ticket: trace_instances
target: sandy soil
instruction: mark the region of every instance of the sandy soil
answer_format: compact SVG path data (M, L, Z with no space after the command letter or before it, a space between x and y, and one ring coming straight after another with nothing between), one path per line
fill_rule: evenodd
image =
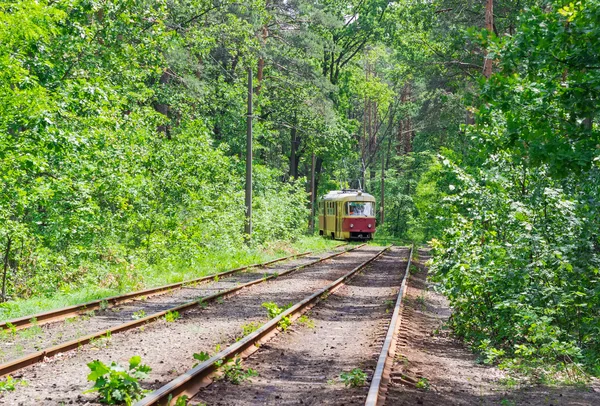
M299 301L317 289L322 288L369 258L378 251L379 247L364 247L348 254L241 291L238 295L226 299L221 303L215 303L204 309L199 308L185 313L179 321L168 323L163 320L135 330L115 335L108 341L84 346L79 350L63 354L47 362L29 367L20 371L15 377L24 379L28 384L17 388L14 392L0 393L0 405L22 405L41 404L46 405L73 404L95 404L98 397L94 394L82 394L93 385L85 380L89 372L87 364L97 358L106 363L116 361L125 366L131 356L139 354L144 362L153 368L149 378L143 385L149 389L156 389L192 367L194 363L193 353L203 351L214 354L218 345L222 348L232 343L241 333L243 325L252 321L264 323L267 319L265 309L260 305L264 302L274 301L280 305Z
M207 296L253 280L262 278L264 274L277 273L331 254L333 251L323 254L304 257L294 260L277 263L269 267L255 268L224 277L217 282L212 281L201 283L192 287L186 287L142 300L136 300L101 311L92 312L76 317L20 331L1 340L0 363L9 361L43 349L52 346L75 339L128 322L141 315L148 316L194 300L200 297Z
M371 377L377 362L378 353L382 345L406 265L407 249L395 248L380 258L323 302L316 305L309 313L310 323L296 323L288 331L277 336L244 362L245 367L255 369L260 375L237 386L221 380L214 383L199 394L190 404L227 405L316 405L331 404L340 405L363 404L369 387L346 388L339 378L342 372L347 372L359 367Z
M404 308L399 343L386 405L424 405L428 406L455 405L496 405L507 406L528 405L539 406L564 405L583 406L600 405L600 388L581 388L562 386L555 387L537 386L509 387L501 384L506 375L497 368L476 363L476 358L471 351L442 328L452 313L446 299L429 288L426 279L426 269L411 276ZM417 389L416 385L419 381L429 384L429 389Z

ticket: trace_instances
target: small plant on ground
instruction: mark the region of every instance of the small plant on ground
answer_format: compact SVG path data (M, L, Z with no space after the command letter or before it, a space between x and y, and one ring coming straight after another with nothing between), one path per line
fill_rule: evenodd
M273 302L265 302L261 304L267 311L269 319L273 319L273 318L277 317L286 310L290 308L293 304L291 303L281 308L277 304ZM278 324L278 325L284 332L291 324L291 319L287 316L282 318Z
M189 399L187 395L183 395L179 397L178 397L174 404L174 406L187 406L188 402ZM173 396L171 395L169 395L168 399L167 404L172 404Z
M420 272L420 269L416 266L413 264L411 264L409 269L409 273L412 275L416 274Z
M218 275L215 275L213 279L214 282L219 282L219 278L220 279Z
M218 304L223 304L224 302L224 298L221 296L219 296L216 300Z
M141 319L147 316L144 310L142 309L139 310L133 313L132 318L138 320L136 319Z
M395 302L392 300L386 300L384 303L386 307L386 313L388 313L394 308Z
M417 297L416 300L417 304L418 304L423 308L425 308L426 303L425 294L423 293Z
M196 367L199 363L207 361L209 358L210 360L210 354L207 352L202 351L199 353L194 353L193 356L194 359L199 361L201 362L195 363L193 367Z
M427 390L430 388L430 384L427 378L420 378L416 384L415 387L418 389Z
M242 326L242 336L238 337L237 341L241 340L244 337L252 333L260 328L261 326L260 322L250 322L243 325Z
M151 370L149 366L141 364L141 356L134 356L129 361L129 367L126 369L115 362L108 366L98 360L92 362L87 365L92 372L87 376L88 381L95 381L94 386L84 393L95 392L99 392L101 403L114 404L120 404L124 403L130 405L135 401L140 400L147 391L139 385L139 380L146 378Z
M6 376L5 380L0 380L0 393L4 392L13 391L15 390L17 385L21 385L24 386L27 384L26 381L18 379L14 379L12 376L8 375L9 376Z
M298 319L298 323L302 324L306 327L310 329L314 329L315 328L315 324L314 320L310 319L308 315L303 315Z
M9 322L7 322L6 325L6 330L4 330L5 333L14 336L18 333L17 332L16 326Z
M340 379L344 383L346 387L357 387L364 386L367 378L367 374L359 368L355 368L350 372L345 372L340 375Z
M175 311L172 312L170 311L166 313L164 318L166 322L174 322L180 318L180 316L179 312Z
M222 378L225 380L237 385L246 380L250 378L258 375L257 371L250 368L244 370L240 358L236 358L234 362L227 362L222 368L223 374Z
M102 311L106 310L109 306L107 301L106 300L102 300L99 304L99 309Z

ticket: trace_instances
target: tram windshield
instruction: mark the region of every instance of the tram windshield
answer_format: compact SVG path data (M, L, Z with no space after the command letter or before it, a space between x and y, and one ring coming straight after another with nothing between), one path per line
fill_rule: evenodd
M374 216L374 204L371 202L347 202L347 214L350 216Z

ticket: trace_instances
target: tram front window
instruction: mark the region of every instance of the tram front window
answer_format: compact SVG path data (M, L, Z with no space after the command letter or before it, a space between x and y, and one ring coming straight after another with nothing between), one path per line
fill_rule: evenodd
M371 202L347 202L347 212L349 216L374 216L374 204Z

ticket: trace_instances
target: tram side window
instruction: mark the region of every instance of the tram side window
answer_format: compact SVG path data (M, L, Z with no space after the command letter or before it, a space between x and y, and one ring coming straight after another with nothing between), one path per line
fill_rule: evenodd
M328 202L327 205L327 215L331 216L335 214L333 206L335 204L332 202Z

